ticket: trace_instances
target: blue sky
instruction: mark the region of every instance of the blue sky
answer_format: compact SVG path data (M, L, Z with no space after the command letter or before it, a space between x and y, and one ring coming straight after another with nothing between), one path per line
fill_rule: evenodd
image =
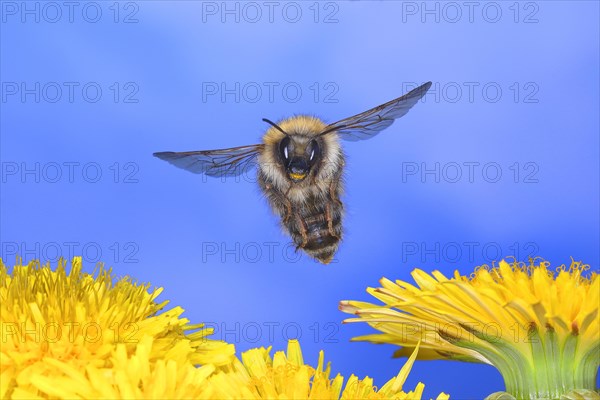
M112 266L115 272L166 288L162 297L184 308L190 321L209 323L218 329L215 336L235 343L239 351L260 345L283 349L286 337L299 336L307 361L315 362L321 348L337 373L373 376L379 386L397 373L403 361L391 358L394 346L348 342L351 337L372 332L365 324L340 325L346 315L337 310L339 300L371 300L364 290L382 278L409 280L413 268L468 273L476 266L512 256L522 260L538 255L557 265L577 259L599 268L599 7L597 2L451 2L232 2L160 1L59 3L2 1L1 95L2 221L0 227L3 259L10 263L18 253L27 259L82 255L89 271L99 259ZM345 238L333 263L327 267L294 253L251 176L238 180L203 179L152 157L152 152L212 149L258 143L267 126L260 118L276 119L305 112L333 122L390 100L428 80L434 81L431 91L410 113L371 141L344 143L347 156ZM443 361L416 363L408 384L424 381L428 397L445 390L456 398L480 398L503 387L501 377L492 367Z

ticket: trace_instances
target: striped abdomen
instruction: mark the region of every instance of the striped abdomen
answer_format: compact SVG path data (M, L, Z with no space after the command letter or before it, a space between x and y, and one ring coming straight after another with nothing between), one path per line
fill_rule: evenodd
M342 235L342 226L343 206L339 199L341 187L340 181L333 180L325 187L320 190L315 187L305 187L294 196L278 190L274 184L261 170L258 175L258 181L274 211L280 216L283 227L291 236L298 249L302 249L309 255L326 264L330 262L338 248Z
M303 250L308 254L323 263L328 264L332 259L338 248L342 235L342 228L341 224L342 220L343 207L338 198L330 199L316 198L311 195L302 206L294 207L291 217L283 221L285 226L289 232L297 246Z

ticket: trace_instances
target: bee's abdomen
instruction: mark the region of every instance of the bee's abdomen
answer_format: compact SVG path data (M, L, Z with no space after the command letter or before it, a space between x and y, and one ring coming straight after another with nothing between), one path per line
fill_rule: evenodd
M277 215L281 218L282 226L291 236L297 247L321 262L327 264L331 261L338 248L342 235L343 206L340 200L341 187L340 180L332 181L329 187L316 190L312 187L306 188L306 192L301 195L289 196L284 191L279 189L265 172L260 170L258 176L259 185L264 192L269 203Z
M321 200L309 204L297 209L293 218L288 221L287 227L296 245L311 256L326 264L330 262L338 248L342 235L342 216L343 210L342 205L339 201Z

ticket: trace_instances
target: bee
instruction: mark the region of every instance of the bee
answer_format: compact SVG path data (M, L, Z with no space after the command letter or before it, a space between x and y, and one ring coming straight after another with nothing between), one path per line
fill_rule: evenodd
M345 157L339 140L356 141L370 139L389 126L397 119L403 116L425 95L432 83L428 82L402 96L364 112L328 125L316 116L297 115L275 123L267 119L262 119L271 126L265 133L261 144L205 151L171 152L157 152L154 156L193 173L216 177L238 176L257 166L258 183L274 213L280 218L283 229L289 234L297 247L325 265L333 259L342 238L342 223L344 207L340 199L343 189L342 177L345 163Z

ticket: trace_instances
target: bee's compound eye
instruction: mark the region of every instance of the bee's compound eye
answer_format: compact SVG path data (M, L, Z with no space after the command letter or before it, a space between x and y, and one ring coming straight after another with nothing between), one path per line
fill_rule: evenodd
M279 149L282 160L288 161L289 159L289 152L290 152L289 148L290 142L290 138L287 136L280 142Z

